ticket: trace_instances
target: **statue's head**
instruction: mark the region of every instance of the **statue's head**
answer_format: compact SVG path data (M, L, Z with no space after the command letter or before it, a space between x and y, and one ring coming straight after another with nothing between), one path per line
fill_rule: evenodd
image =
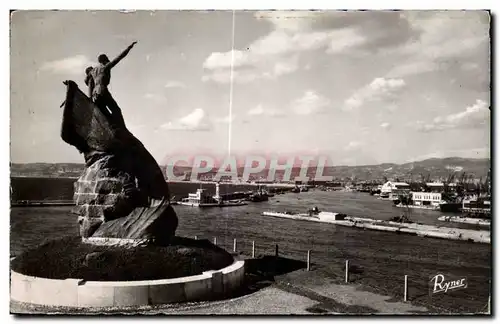
M98 62L102 64L106 64L110 62L110 61L106 54L100 54L98 57Z

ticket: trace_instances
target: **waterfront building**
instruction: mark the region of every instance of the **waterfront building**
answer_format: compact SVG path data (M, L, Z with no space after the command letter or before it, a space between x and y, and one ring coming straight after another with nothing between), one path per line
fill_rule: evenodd
M382 185L380 189L380 195L382 198L386 198L393 199L393 200L398 199L400 195L407 193L410 191L410 185L404 182L398 182L388 181Z
M440 204L442 200L442 196L441 192L412 192L412 197L413 205L418 206L428 206L439 207Z
M387 182L383 184L381 188L381 192L386 193L390 193L396 190L402 190L409 189L409 184L408 184L404 182L397 182L387 181Z

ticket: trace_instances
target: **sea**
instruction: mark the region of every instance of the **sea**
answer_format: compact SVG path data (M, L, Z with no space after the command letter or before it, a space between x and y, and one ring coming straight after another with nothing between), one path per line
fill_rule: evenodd
M313 266L321 267L333 277L342 277L346 260L364 270L354 280L390 296L401 295L404 275L409 275L409 293L419 294L414 298L423 304L441 308L445 311L477 312L483 310L488 301L492 265L490 244L486 244L447 240L337 226L330 224L276 218L261 215L263 211L280 211L305 212L314 206L324 211L344 213L350 216L379 219L387 219L402 214L403 210L394 206L392 202L379 199L367 193L334 191L327 192L314 189L306 192L276 195L265 202L250 202L245 206L217 208L200 208L185 206L173 206L179 218L177 235L213 241L228 250L232 250L235 238L238 252L250 255L253 241L257 256L273 254L278 244L280 256L305 261L310 250ZM15 256L48 240L69 235L78 235L77 217L71 213L73 206L56 207L12 207L10 218L10 244L11 256ZM71 200L73 195L73 184L76 179L53 178L11 178L11 200ZM427 292L429 278L441 273L456 277L468 277L468 288L432 299ZM409 214L411 219L416 222L441 226L475 229L487 229L474 225L441 222L437 219L442 213L438 211L412 209ZM215 193L215 185L194 183L170 183L172 195L181 198L201 187ZM221 193L250 190L256 187L222 184Z

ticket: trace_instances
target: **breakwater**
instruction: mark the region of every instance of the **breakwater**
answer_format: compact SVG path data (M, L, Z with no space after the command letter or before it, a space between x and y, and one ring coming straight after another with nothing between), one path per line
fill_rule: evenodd
M306 221L310 221L326 223L343 226L390 232L412 234L424 237L429 237L445 239L469 241L479 243L485 243L490 244L490 231L442 227L437 226L412 223L402 223L383 220L378 220L367 218L351 217L347 217L343 220L336 220L326 219L305 214L288 214L272 212L263 212L261 215Z
M452 222L466 224L478 225L487 226L491 226L491 221L489 220L477 218L472 218L456 216L442 216L438 218L438 220L446 222Z

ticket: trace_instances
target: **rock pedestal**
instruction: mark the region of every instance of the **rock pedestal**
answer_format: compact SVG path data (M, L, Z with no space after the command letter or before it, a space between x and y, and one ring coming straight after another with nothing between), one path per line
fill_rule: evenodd
M81 236L85 238L107 238L154 242L158 244L167 244L174 235L178 224L176 213L170 204L168 187L160 167L138 139L133 136L124 126L118 127L109 121L101 111L102 107L97 107L78 88L72 81L67 81L68 88L64 110L62 132L62 139L77 148L85 156L86 166L81 176L75 184L74 198L76 205L74 212L78 215Z

